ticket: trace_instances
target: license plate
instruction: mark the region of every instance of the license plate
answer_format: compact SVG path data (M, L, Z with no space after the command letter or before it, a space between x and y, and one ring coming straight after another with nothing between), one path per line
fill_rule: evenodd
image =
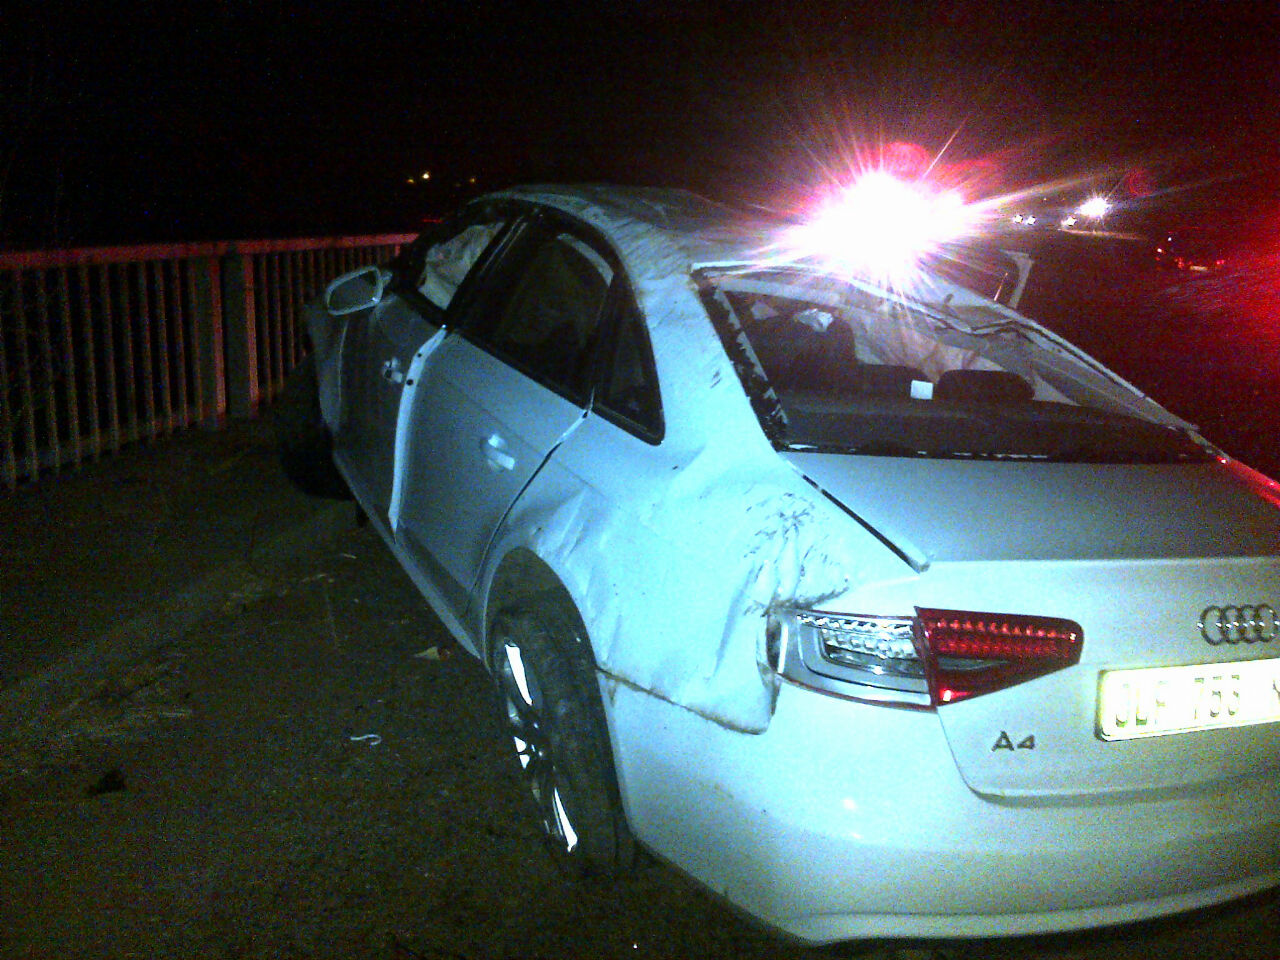
M1229 663L1105 671L1100 676L1097 722L1098 736L1105 741L1126 740L1185 732L1248 725L1280 721L1280 658Z

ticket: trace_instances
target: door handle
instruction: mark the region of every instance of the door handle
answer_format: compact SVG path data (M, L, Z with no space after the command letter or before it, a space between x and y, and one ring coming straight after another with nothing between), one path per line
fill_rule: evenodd
M393 357L384 362L381 369L381 375L383 379L390 383L397 384L402 384L406 378L400 367L400 363L398 357Z
M515 458L505 451L506 443L502 437L495 433L480 442L486 461L495 472L501 470L509 471L513 470L516 464Z

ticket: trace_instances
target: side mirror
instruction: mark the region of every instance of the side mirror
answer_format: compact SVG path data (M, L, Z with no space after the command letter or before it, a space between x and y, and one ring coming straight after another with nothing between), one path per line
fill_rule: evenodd
M332 316L340 316L370 309L381 301L384 290L390 278L390 273L376 266L367 266L341 275L328 285L324 293L324 306Z

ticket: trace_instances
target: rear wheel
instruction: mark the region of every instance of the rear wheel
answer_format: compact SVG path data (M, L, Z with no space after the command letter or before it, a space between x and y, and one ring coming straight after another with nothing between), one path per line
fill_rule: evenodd
M505 609L496 616L492 630L491 663L504 730L513 742L521 773L554 856L567 871L578 876L614 876L628 871L635 864L635 847L625 821L590 646L579 620L555 597L540 597Z
M287 377L282 391L272 411L272 420L283 470L292 484L308 495L336 499L350 499L351 494L332 460L332 438L322 418L319 401L317 376L313 357L308 356L301 361Z

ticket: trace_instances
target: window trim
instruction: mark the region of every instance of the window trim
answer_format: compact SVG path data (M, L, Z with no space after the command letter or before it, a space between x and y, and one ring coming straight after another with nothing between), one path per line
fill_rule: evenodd
M593 402L590 409L603 419L652 446L659 446L665 438L665 420L661 381L659 377L648 327L634 295L634 290L624 276L616 275L605 304L605 321L607 325L599 339L592 379ZM644 340L641 361L656 393L656 426L642 423L597 402L597 392L603 387L608 372L607 363L611 360L628 313L633 313Z

